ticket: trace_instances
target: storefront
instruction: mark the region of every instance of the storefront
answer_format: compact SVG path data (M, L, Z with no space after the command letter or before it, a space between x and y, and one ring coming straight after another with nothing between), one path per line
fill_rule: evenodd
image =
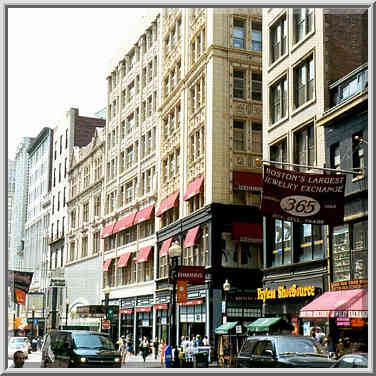
M355 351L358 346L368 343L368 289L347 289L327 292L322 295L301 309L299 315L305 322L326 322L329 328L329 332L337 344L340 338L348 338L353 346L351 351Z
M191 339L193 336L200 335L202 339L206 334L206 304L204 304L204 299L195 299L193 300L188 300L187 302L179 304L179 338L182 336L187 336Z
M136 340L139 341L145 336L146 337L150 340L152 339L153 317L152 306L145 306L141 307L137 307L135 308L136 318Z
M156 336L159 340L163 339L166 342L168 338L168 304L157 304L153 306L155 311L156 317Z
M132 308L123 308L121 309L120 310L121 330L121 332L120 330L121 335L128 336L133 336L134 313L134 312Z
M322 293L323 289L323 283L322 279L312 279L310 280L298 281L294 282L294 281L284 284L280 283L257 289L257 299L263 303L263 317L281 317L286 321L294 326L295 330L292 332L295 334L302 334L310 335L306 333L306 326L304 326L302 320L299 319L299 310L304 307ZM323 328L323 332L327 329Z

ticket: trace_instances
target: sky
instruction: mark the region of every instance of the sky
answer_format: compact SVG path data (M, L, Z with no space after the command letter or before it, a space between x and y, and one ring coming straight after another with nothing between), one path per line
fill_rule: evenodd
M44 126L54 128L67 110L72 107L79 108L79 114L83 116L92 116L106 106L107 83L106 78L112 61L120 61L121 53L137 41L141 33L141 25L151 19L150 12L156 11L144 8L9 8L8 49L8 158L14 159L16 149L23 137L36 137Z

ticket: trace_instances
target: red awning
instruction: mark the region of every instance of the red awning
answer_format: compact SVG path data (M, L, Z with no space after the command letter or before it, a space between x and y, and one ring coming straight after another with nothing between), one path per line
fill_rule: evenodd
M132 314L132 309L121 309L118 311L122 314Z
M250 191L262 191L263 183L263 178L261 173L241 172L237 171L233 171L233 189L235 190Z
M179 196L179 192L175 192L163 200L160 205L156 213L156 216L160 216L161 215L166 211L176 206L177 206L177 200Z
M103 239L107 237L112 235L113 233L113 229L116 223L111 224L106 226L102 229L101 238Z
M134 220L136 215L136 212L122 218L118 221L116 223L114 227L113 233L116 233L122 231L126 229L134 224Z
M119 259L117 265L117 267L126 267L130 258L131 254L131 252L127 252L123 254L122 254Z
M197 226L191 229L187 232L183 247L186 248L194 245L195 244L197 235L200 228L200 226Z
M362 295L354 302L348 307L348 317L353 318L364 318L368 317L368 290L366 290L366 292Z
M197 178L190 183L189 184L185 194L183 198L185 201L188 200L192 197L200 193L200 191L201 191L204 179L204 176L201 176Z
M139 211L137 213L134 221L134 225L138 224L151 218L154 209L154 205L149 205L151 206L146 207Z
M154 307L155 310L166 310L168 309L168 305L166 304L155 304Z
M152 307L150 306L146 306L144 307L137 307L135 308L136 312L150 312Z
M103 271L107 272L111 263L112 259L113 258L110 258L106 260L103 265Z
M172 238L166 239L163 243L159 253L159 257L165 256L169 254L168 253L172 240Z
M186 306L195 305L199 305L203 304L203 299L197 299L193 300L189 300L183 303L179 303L180 306Z
M243 223L239 222L234 222L232 225L232 229L233 239L236 240L244 242L258 242L256 243L262 242L263 236L263 229L262 224Z
M152 246L150 246L140 249L136 258L135 263L146 262L148 259L150 252L152 248Z
M364 289L354 289L352 290L343 290L326 292L308 304L300 310L299 316L305 318L317 318L340 317L349 317L350 308L355 304L357 306L362 304L366 301L368 310L368 296L363 302L359 302L368 291Z

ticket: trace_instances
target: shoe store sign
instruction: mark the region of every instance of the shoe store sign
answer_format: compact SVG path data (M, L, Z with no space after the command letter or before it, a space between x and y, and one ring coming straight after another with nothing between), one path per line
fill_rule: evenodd
M293 298L304 297L315 296L315 286L309 286L297 287L294 283L289 289L284 286L280 286L275 289L271 289L267 288L264 289L260 288L257 289L257 299L262 301L278 299Z
M301 173L290 170L286 170L268 166L264 166L263 185L263 194L261 206L261 215L298 223L302 223L338 225L343 223L344 211L344 196L346 177L345 175L335 175L313 174Z

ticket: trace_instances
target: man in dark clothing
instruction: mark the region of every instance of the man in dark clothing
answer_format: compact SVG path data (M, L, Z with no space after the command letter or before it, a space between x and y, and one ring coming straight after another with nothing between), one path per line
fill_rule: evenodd
M158 339L156 336L153 343L154 351L154 355L156 360L157 359L158 353L159 344Z

